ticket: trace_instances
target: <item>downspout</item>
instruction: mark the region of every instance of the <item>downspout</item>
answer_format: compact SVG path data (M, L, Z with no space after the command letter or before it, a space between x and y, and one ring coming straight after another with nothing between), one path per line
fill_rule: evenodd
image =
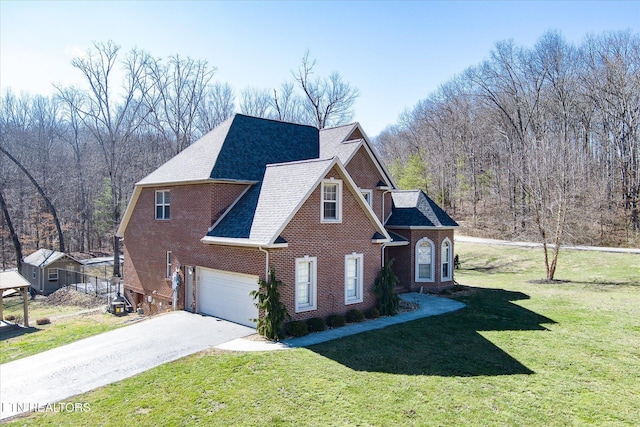
M381 218L381 222L384 227L385 219L385 196L387 193L391 193L391 190L387 190L382 192L382 207ZM384 259L385 249L387 246L387 244L383 242L381 249L381 258L382 268L384 268L385 263Z
M265 253L265 282L268 283L269 283L269 252L266 250L261 246L259 246L258 249L263 252Z
M393 191L391 190L384 190L382 194L382 207L381 218L381 222L384 226L385 220L386 222L385 215L385 197L384 197L387 193L391 193Z
M387 247L387 243L383 243L381 247L381 267L384 268L385 264L385 248Z

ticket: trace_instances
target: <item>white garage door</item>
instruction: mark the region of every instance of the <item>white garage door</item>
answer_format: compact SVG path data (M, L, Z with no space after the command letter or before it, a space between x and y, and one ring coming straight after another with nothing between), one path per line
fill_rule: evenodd
M250 320L258 317L258 310L249 292L258 289L258 276L256 276L198 267L197 298L198 312L210 315L251 327L255 327L256 323Z

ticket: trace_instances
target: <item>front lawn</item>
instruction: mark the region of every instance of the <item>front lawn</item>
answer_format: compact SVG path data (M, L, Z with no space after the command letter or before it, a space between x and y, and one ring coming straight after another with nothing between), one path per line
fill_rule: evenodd
M29 300L29 328L3 329L0 333L0 343L2 350L0 354L0 364L9 362L54 348L103 332L116 328L139 316L131 315L124 317L117 317L105 313L106 302L95 308L95 312L76 314L88 311L88 307L84 305L64 304L54 304L48 303L45 297L39 296L34 300ZM13 315L22 323L23 312L22 297L17 297L6 298L4 304L4 316ZM36 319L46 318L50 319L51 323L37 326Z
M637 425L640 414L640 273L640 255L565 252L560 262L557 284L536 284L529 281L544 278L540 250L456 244L463 268L456 272L458 282L477 288L460 299L468 305L460 311L370 332L308 348L268 353L205 352L161 366L132 378L68 400L87 404L83 412L33 414L15 421L12 425L139 425L276 425L297 426L354 425L369 426L424 425L491 426Z

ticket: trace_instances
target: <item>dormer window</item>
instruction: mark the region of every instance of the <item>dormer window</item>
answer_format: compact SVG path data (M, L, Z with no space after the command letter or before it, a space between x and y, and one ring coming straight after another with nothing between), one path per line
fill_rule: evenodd
M323 180L321 187L322 198L321 205L321 222L341 222L342 206L342 180L337 180L333 179Z

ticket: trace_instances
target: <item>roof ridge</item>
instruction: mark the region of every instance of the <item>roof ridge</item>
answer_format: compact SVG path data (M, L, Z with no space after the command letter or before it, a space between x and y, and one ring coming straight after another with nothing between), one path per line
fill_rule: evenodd
M251 119L256 119L260 120L273 122L277 123L286 124L305 127L312 128L318 130L318 128L312 125L305 124L288 121L262 117L254 116L241 113L234 113L233 117L241 116L244 117Z
M336 156L330 158L326 158L306 159L288 162L284 162L278 163L267 164L266 167L279 167L299 164L306 163L323 162L332 161Z
M358 124L360 123L356 121L354 122L353 122L341 125L331 127L320 129L320 131L330 130L337 129L342 127L353 126Z

